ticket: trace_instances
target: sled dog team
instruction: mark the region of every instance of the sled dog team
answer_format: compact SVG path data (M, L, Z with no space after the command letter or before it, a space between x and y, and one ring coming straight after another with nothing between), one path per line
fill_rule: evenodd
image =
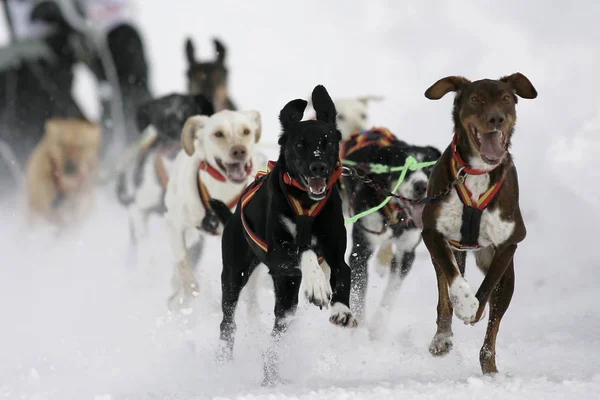
M264 351L264 385L280 383L277 345L286 332L301 295L317 307L330 309L330 323L350 329L364 323L369 260L375 255L380 266L389 269L389 280L369 328L372 338L381 333L402 282L412 268L416 248L422 239L431 257L438 286L437 329L428 349L433 356L447 355L453 344L452 320L454 316L466 324L477 324L489 313L487 329L479 357L483 374L496 374L495 345L500 322L509 305L514 289L514 254L527 233L520 211L517 173L510 151L515 126L517 98L536 99L536 89L521 72L494 79L469 80L458 75L438 79L424 93L432 101L454 92L452 115L453 132L445 149L406 143L384 127L371 127L368 122L367 105L374 97L333 100L323 85L315 86L310 101L315 115L305 113L309 101L295 98L283 106L280 112L279 156L264 166L257 151L263 127L258 110L238 110L228 95L225 47L216 40L217 58L212 62L198 62L191 41L186 42L189 86L186 94L172 94L151 100L139 107L136 117L139 133L150 134L154 139L138 153L134 165L118 177L117 198L128 208L132 242L142 254L141 242L148 236L146 221L151 212L163 214L174 258L170 310L187 309L200 290L195 271L206 235L220 235L222 247L220 357L224 361L233 358L236 328L235 313L240 293L259 264L265 264L274 283L275 319L269 347ZM28 207L32 220L41 216L62 227L69 226L89 209L93 198L100 132L95 124L77 120L48 120L45 136L31 156L27 168ZM476 264L485 276L479 288L472 288L464 278L466 253L474 252ZM410 159L435 165L408 171L400 183L398 170ZM370 211L350 226L351 244L347 243L345 218ZM344 256L349 245L352 249L348 263Z

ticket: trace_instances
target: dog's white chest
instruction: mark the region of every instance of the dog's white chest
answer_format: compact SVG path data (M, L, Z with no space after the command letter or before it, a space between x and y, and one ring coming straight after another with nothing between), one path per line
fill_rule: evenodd
M499 245L506 241L512 234L516 224L512 221L506 221L501 218L499 209L491 209L486 209L482 212L478 241L479 246L484 247L492 245ZM440 209L440 213L437 221L436 228L447 240L462 241L461 229L464 205L455 190L452 190ZM472 198L476 199L489 188L489 174L476 176L470 175L466 177L465 184L472 193Z

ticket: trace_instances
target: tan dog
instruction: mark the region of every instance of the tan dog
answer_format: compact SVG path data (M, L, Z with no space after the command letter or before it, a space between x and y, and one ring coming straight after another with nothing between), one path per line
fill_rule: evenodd
M25 186L27 201L27 212L30 226L40 217L62 229L77 223L91 210L94 198L98 161L98 151L101 140L101 129L99 125L80 119L52 119L45 122L45 134L28 159L25 176Z

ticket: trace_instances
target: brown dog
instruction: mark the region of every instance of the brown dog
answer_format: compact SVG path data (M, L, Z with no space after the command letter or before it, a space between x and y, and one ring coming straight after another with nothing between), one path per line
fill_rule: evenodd
M52 119L45 122L45 134L30 156L26 167L25 186L26 191L28 216L31 225L37 217L42 217L52 224L62 228L78 223L89 211L93 203L97 173L98 159L98 151L101 139L100 126L85 120L77 119Z
M434 356L448 353L452 346L452 312L465 323L474 324L483 318L486 302L490 301L490 314L485 340L480 352L480 364L484 374L496 373L495 352L496 338L501 319L510 304L514 288L514 255L518 245L526 236L526 229L520 211L517 173L509 150L516 120L517 96L529 99L537 98L537 92L529 80L522 74L516 73L497 80L484 79L472 82L462 77L450 76L439 80L424 93L427 98L437 100L449 92L456 92L453 109L454 139L434 167L429 180L428 197L450 189L447 195L426 205L423 210L423 240L431 256L438 282L437 331L430 346L430 351ZM476 263L485 276L475 295L464 277L466 254L464 250L474 250Z

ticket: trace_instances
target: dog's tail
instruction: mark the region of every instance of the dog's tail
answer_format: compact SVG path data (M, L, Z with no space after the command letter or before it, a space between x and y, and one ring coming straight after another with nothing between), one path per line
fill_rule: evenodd
M225 203L217 199L211 198L213 199L209 199L209 203L212 209L215 213L224 226L233 214Z
M134 196L128 193L127 188L127 179L125 170L121 172L118 176L117 181L116 191L117 193L117 197L120 203L125 206L129 206L134 200Z

